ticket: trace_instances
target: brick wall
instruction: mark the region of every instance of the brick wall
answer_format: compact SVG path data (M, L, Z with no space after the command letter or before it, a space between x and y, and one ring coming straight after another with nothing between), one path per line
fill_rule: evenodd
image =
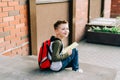
M27 12L27 0L0 0L0 54L2 54L8 56L23 55L28 55L29 53L29 48L28 33L28 27Z
M120 16L120 0L112 0L111 9L111 17L115 17Z

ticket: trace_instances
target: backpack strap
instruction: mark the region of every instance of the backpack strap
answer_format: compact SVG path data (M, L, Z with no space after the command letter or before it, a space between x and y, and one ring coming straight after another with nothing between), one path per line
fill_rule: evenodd
M51 36L50 40L53 41L58 40L62 41L60 39L55 37L56 36Z
M48 51L50 54L51 56L52 52L50 50L49 46L51 45L47 45ZM51 40L48 40L47 43L50 44L51 42Z
M61 41L59 38L57 38L55 36L51 36L50 40L51 40L51 43L52 41L59 40ZM61 47L60 52L62 51L63 48L63 44L62 47ZM50 55L53 53L50 53ZM51 50L49 49L49 50ZM51 51L50 51L51 52Z

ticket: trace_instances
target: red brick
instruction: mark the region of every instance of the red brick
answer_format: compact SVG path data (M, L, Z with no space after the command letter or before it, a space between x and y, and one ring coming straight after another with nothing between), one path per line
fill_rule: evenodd
M0 50L0 52L3 52L4 51L4 47L1 47Z
M21 55L22 53L22 52L21 48L18 48L14 50L13 49L12 53L17 55Z
M25 18L28 18L28 14L26 10L26 13L24 15Z
M16 28L20 28L25 26L25 24L23 23L19 24L18 25L17 23Z
M30 54L26 51L25 51L20 55L23 56L28 56Z
M20 19L20 22L23 23L27 23L27 18L24 18Z
M10 41L5 41L1 43L0 42L0 47L5 47L5 46L10 44Z
M24 42L28 42L29 40L30 39L26 38L22 40L24 40Z
M22 6L18 5L16 7L15 5L15 10L20 10L20 7Z
M0 18L0 24L2 22L2 18Z
M29 43L27 44L22 47L23 48L29 48Z
M18 55L22 55L22 50L23 49L19 48L17 50Z
M18 43L16 42L20 41L20 37L16 37L13 39L11 39L11 43Z
M0 6L0 12L2 12L2 8Z
M27 36L28 35L28 31L23 31L25 32L16 33L17 38L18 37Z
M15 25L19 24L19 20L13 20L15 21L11 21L10 24L11 25Z
M8 15L10 16L14 16L19 15L19 10L15 10L13 11L9 11Z
M14 16L9 16L11 17L5 17L3 18L3 22L12 21L14 20Z
M15 47L16 46L13 42L13 45L12 43L10 44L5 46L6 51L7 50Z
M26 26L22 27L21 28L21 32L28 32L28 27Z
M8 2L8 6L14 6L18 5L18 1L13 1L15 2Z
M14 1L12 0L1 0L4 1Z
M23 15L27 14L27 10L23 9L21 10L20 11L21 16L23 13Z
M27 56L28 54L27 50L26 52L26 47L25 47L21 49L23 50L22 51L21 55L23 56Z
M112 2L111 7L111 17L116 17L120 15L120 0L112 0L111 4Z
M17 53L17 49L13 50L12 49L12 54L15 55L19 54Z
M11 35L16 34L20 32L20 30L21 29L17 28L13 30L12 29Z
M28 5L24 5L24 9L27 10L28 9Z
M16 35L9 35L11 36L6 36L5 39L5 41L12 40L14 40L15 36Z
M14 10L14 7L3 7L3 11L10 11Z
M29 42L29 37L27 34L28 38L25 39L26 42Z
M7 6L7 2L0 2L0 7L4 7Z
M3 32L3 28L0 28L0 32Z
M21 44L25 43L25 40L20 40L18 41L17 42L17 46L21 45Z
M22 46L22 50L26 51L27 46Z
M1 14L0 12L0 17L4 17L8 16L8 12L2 12Z
M21 36L25 36L29 33L26 31L22 32L21 31Z
M21 37L22 36L22 32L18 32L17 34L16 32L16 37Z
M15 16L15 18L16 20L24 18L24 15L19 15Z
M10 34L10 32L8 31L6 32L1 32L0 35L1 39L3 37L11 35Z
M120 0L118 2L120 5Z
M12 26L8 26L10 27L4 27L4 31L11 31L16 27Z
M24 6L17 5L19 6L15 6L15 10L23 10L24 8Z
M4 38L0 38L0 43L4 42Z
M24 40L24 42L28 42L29 40L30 39L26 38L22 40Z
M0 27L5 27L9 25L8 22L2 22L4 23L0 23Z

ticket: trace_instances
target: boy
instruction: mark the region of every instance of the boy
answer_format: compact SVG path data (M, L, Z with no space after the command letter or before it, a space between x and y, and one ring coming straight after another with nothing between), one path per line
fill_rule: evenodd
M51 60L52 60L51 64L50 69L54 71L59 71L64 69L68 67L72 67L72 70L75 71L83 73L82 72L84 71L81 69L79 69L78 54L78 50L74 48L75 49L71 49L69 50L65 53L62 52L64 47L63 46L63 39L67 37L68 37L69 33L69 29L68 22L64 20L58 20L54 25L54 30L56 35L51 37L57 40L54 40L56 41L51 42L50 49L52 54L51 55Z

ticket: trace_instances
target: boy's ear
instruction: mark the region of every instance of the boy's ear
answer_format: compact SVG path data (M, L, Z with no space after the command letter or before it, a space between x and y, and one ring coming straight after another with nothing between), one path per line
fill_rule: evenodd
M58 30L56 28L55 33L58 34Z

